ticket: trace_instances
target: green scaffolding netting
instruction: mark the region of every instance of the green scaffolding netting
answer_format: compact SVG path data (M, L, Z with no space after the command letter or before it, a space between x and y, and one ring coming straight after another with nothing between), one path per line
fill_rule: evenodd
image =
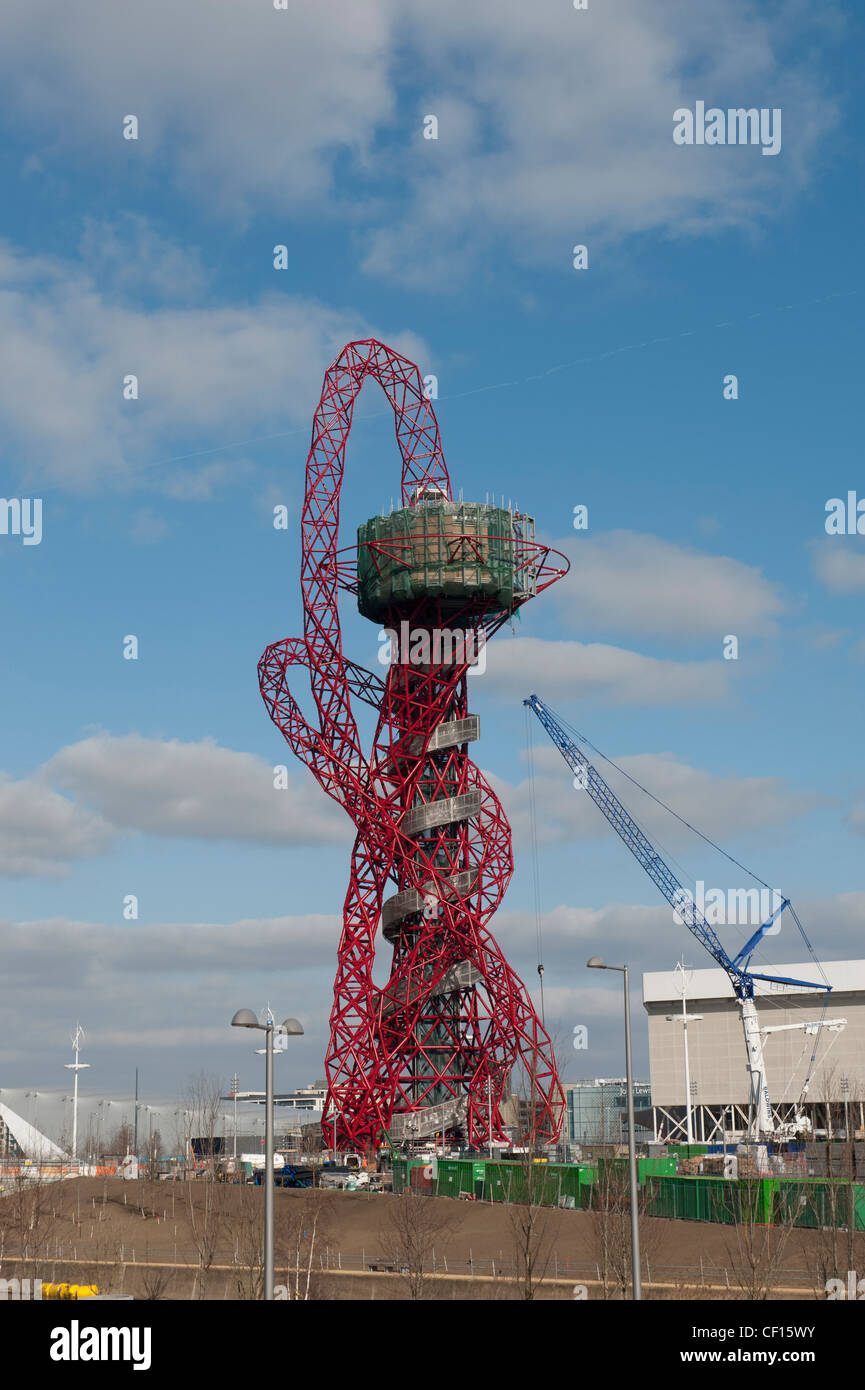
M455 610L476 599L506 611L512 607L515 594L514 542L510 512L502 508L479 504L443 502L402 509L386 517L373 517L358 528L358 605L360 613L376 622L384 621L396 608L413 609L425 598Z

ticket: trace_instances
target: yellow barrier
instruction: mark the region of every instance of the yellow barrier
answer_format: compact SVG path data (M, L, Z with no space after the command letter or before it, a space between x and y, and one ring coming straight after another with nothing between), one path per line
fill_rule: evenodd
M42 1299L74 1300L96 1296L99 1290L97 1285L82 1285L66 1283L43 1283L41 1289Z

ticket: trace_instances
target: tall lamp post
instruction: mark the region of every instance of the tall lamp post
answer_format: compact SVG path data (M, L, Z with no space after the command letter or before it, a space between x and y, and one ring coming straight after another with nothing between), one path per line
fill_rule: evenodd
M90 1064L81 1063L79 1059L80 1046L84 1036L84 1031L79 1022L72 1039L75 1061L70 1064L64 1064L64 1068L74 1070L73 1109L72 1156L73 1163L77 1165L78 1153L77 1133L78 1129L78 1102L79 1070L88 1069Z
M236 1072L232 1082L233 1106L234 1110L233 1125L233 1157L236 1162L237 1156L237 1092L239 1084L239 1079Z
M688 1039L687 1028L689 1022L702 1021L703 1016L699 1014L688 1014L686 1004L688 974L683 960L676 964L676 972L680 975L682 995L682 1015L665 1015L667 1022L681 1022L683 1029L684 1064L685 1078L686 1138L689 1145L694 1143L692 1088L690 1079Z
M613 970L623 974L627 1103L628 1125L629 1173L632 1257L632 1272L633 1300L642 1300L637 1174L631 1041L629 984L629 967L625 965L620 967L607 965L601 956L593 956L587 962L587 968Z
M693 1109L693 1098L694 1086L690 1080L687 1024L703 1020L703 1014L689 1014L683 1009L682 1014L666 1015L666 1022L681 1023L683 1030L685 1085L686 1124L686 1138L689 1145L694 1144Z
M261 1023L250 1009L241 1009L236 1012L232 1020L232 1026L256 1029L266 1032L265 1174L264 1286L263 1299L271 1302L274 1297L274 1239L273 1194L274 1187L273 1160L273 1039L275 1029L286 1035L303 1035L303 1027L296 1018L288 1018L280 1025L276 1025L269 1013L267 1022Z

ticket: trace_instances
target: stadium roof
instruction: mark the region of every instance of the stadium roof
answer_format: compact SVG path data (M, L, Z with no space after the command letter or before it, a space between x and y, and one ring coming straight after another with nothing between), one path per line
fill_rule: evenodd
M25 1158L40 1162L56 1162L66 1160L69 1156L57 1145L6 1105L0 1103L0 1119L17 1147Z

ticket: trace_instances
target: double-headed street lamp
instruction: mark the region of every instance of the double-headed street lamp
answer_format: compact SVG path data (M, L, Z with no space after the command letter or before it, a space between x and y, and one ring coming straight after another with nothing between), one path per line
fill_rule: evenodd
M629 991L629 967L625 965L620 967L607 965L601 956L593 956L587 962L587 967L617 971L623 974L625 1025L626 1081L627 1095L629 1171L632 1259L633 1300L642 1300L640 1260L640 1249L637 1172L635 1134Z
M265 1182L264 1282L263 1299L271 1302L274 1297L274 1240L273 1195L274 1182L273 1165L273 1038L275 1030L285 1035L303 1035L304 1029L296 1018L288 1018L279 1026L269 1017L267 1023L261 1023L250 1009L241 1009L236 1012L232 1020L232 1026L242 1027L266 1031L266 1049Z

